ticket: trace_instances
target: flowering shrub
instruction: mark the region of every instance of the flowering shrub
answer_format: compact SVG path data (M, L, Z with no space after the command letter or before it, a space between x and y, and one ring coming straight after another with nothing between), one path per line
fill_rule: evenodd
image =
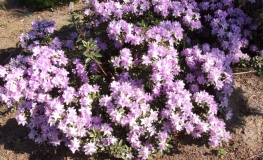
M77 0L18 0L18 2L19 4L30 8L34 10L38 10L45 9L52 7L58 6L62 4L67 4L71 2L75 2L76 4Z
M107 0L109 1L89 0L82 19L73 16L70 20L77 31L69 34L68 39L51 38L55 25L55 21L35 21L32 25L33 29L20 37L22 47L28 50L28 54L20 55L5 66L0 66L0 77L4 83L0 88L1 93L0 100L10 107L14 104L18 104L16 118L19 124L26 125L30 130L29 137L39 143L49 143L56 146L63 143L70 148L72 152L81 151L88 155L93 155L100 152L107 152L117 157L128 159L147 159L151 156L169 150L172 146L168 143L173 133L184 133L197 138L208 136L210 146L216 146L230 138L224 121L231 118L232 112L228 105L228 98L233 90L233 79L230 65L237 62L242 58L250 58L242 49L250 46L248 36L252 30L258 27L251 24L252 19L228 0L197 1L193 0L179 1L164 0L160 1L153 0L121 1Z

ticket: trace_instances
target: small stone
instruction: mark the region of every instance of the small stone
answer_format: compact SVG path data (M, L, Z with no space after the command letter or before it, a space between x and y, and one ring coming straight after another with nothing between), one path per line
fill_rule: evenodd
M69 4L69 10L73 10L74 6L74 4L75 3L71 2Z

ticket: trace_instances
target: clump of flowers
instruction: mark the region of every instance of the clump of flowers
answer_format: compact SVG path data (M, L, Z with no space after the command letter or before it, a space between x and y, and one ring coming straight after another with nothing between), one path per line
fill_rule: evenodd
M4 83L0 88L1 93L0 100L10 107L17 102L17 120L19 124L26 125L30 130L29 137L38 143L49 143L56 146L63 142L72 152L81 151L88 155L92 155L102 152L107 152L117 157L127 159L148 159L150 156L168 151L171 146L169 142L174 133L184 133L197 138L205 136L209 137L208 143L212 146L217 146L223 141L228 141L230 135L226 128L225 120L231 119L232 113L231 109L228 105L228 98L233 90L233 79L230 65L237 62L242 58L250 58L242 49L249 46L248 38L252 19L228 0L219 1L215 0L199 2L194 0L180 1L165 0L161 1L133 0L118 1L111 0L105 1L89 0L82 20L73 16L70 20L77 31L69 34L68 39L61 39L51 36L55 25L54 21L36 21L32 23L33 30L20 36L22 47L28 50L30 54L20 55L5 66L0 66L0 77Z

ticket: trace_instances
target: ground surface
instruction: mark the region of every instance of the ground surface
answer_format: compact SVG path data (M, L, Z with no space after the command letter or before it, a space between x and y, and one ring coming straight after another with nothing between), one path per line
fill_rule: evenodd
M160 160L191 159L196 160L213 159L238 159L263 159L263 84L263 80L253 73L245 74L235 75L235 81L234 92L230 99L230 105L234 111L234 116L232 120L227 123L228 130L231 131L231 139L229 142L215 148L208 147L202 139L194 140L187 136L179 137L174 137L175 141L174 148L171 153L158 158ZM3 106L0 106L0 160L44 160L48 159L59 160L65 160L72 159L77 160L88 159L88 157L82 154L78 153L74 155L67 149L64 147L40 146L36 144L26 137L28 132L26 128L18 125L15 119L15 114ZM56 8L53 11L49 10L37 12L33 12L25 8L17 7L16 0L7 0L9 1L0 0L0 65L6 63L8 58L13 56L21 50L17 49L20 34L31 29L31 22L34 20L48 19L46 20L55 20L57 24L57 29L60 29L63 25L67 24L67 19L70 17L67 6ZM223 157L217 156L217 150L223 149L228 153ZM74 9L81 9L85 5L77 4ZM113 159L104 155L97 158L98 159ZM4 1L6 10L2 6Z

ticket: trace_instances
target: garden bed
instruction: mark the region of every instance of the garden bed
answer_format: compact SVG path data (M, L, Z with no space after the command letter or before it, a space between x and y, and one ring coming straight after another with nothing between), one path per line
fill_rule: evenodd
M214 148L210 147L201 139L193 139L189 136L181 135L174 135L173 140L174 147L170 153L157 158L161 160L176 159L235 159L259 159L263 157L263 109L263 80L254 73L234 75L235 82L234 91L230 99L229 105L233 110L233 116L232 120L227 122L227 128L231 133L231 137L230 141ZM19 159L23 160L28 159L55 159L53 160L62 159L88 159L86 155L79 153L72 154L71 151L64 147L58 147L38 145L28 138L28 131L25 127L18 125L15 119L15 113L7 109L4 105L0 107L0 159ZM33 12L25 8L20 8L16 6L15 1L11 4L7 4L5 9L0 9L0 63L2 64L7 62L9 58L23 51L18 47L19 35L31 29L31 21L44 19L51 20L55 20L57 25L56 29L59 30L58 34L64 32L62 26L67 25L67 19L71 16L67 6L37 12ZM98 159L113 159L106 154L98 156ZM84 8L84 4L77 4L74 9L80 10ZM221 157L217 154L221 151ZM0 0L0 4L4 1ZM227 153L224 155L224 150Z

